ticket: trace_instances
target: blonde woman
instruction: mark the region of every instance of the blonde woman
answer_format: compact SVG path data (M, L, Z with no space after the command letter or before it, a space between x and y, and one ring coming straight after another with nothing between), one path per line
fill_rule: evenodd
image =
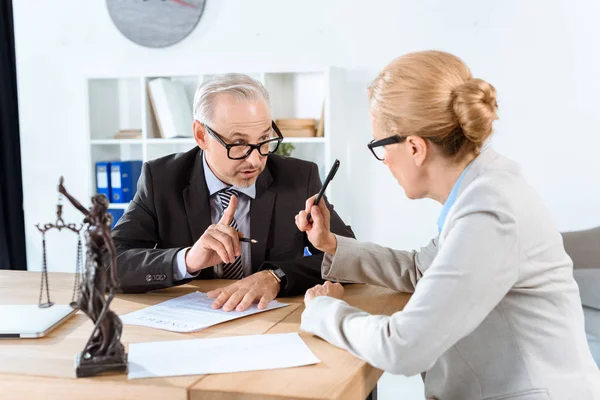
M385 371L409 376L425 372L425 397L443 400L508 399L531 400L600 399L600 373L591 356L585 337L583 315L578 289L572 274L572 262L565 252L561 237L542 201L521 174L516 164L483 145L492 133L492 123L497 117L496 90L489 83L472 77L470 70L459 58L443 52L427 51L402 56L386 66L369 88L370 108L374 139L368 146L375 157L386 165L410 199L431 198L444 205L438 223L439 235L420 251L401 251L334 235L329 231L329 212L322 202L315 207L313 197L295 219L299 229L306 232L313 245L326 253L321 270L325 279L373 284L413 294L405 309L390 316L370 315L342 302L343 288L338 284L319 285L307 291L301 327ZM385 226L390 231L411 228ZM312 213L312 223L307 222L307 212Z

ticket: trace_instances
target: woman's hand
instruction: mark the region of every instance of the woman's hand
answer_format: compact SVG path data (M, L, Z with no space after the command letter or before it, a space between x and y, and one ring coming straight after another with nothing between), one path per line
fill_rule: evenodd
M344 290L343 286L339 283L334 283L327 281L322 285L317 285L312 288L307 290L304 300L306 307L315 297L324 296L333 297L341 300L344 294Z
M337 241L334 234L330 232L330 213L323 198L318 205L315 205L316 195L306 200L306 208L298 213L295 218L296 225L301 232L306 232L309 240L315 248L326 253L335 254L337 247ZM311 218L309 222L307 218L310 212Z

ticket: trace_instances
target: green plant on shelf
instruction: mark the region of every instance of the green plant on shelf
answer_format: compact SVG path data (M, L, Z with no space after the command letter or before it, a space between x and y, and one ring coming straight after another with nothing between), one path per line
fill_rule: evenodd
M281 143L279 147L276 152L276 154L277 154L288 157L290 156L295 147L292 143Z

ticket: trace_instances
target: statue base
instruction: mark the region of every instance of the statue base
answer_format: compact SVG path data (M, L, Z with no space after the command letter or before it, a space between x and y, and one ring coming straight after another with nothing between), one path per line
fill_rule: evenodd
M127 359L127 353L123 353L122 355L110 356L103 356L87 359L82 359L82 354L81 352L77 354L75 361L76 371L76 375L78 378L95 376L99 375L115 373L126 373L128 368Z

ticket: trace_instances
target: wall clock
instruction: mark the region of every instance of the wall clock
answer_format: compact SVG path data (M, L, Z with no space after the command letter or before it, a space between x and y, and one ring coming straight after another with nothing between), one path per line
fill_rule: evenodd
M107 0L108 11L115 25L122 34L133 42L143 46L157 48L165 47L175 44L189 35L198 23L203 13L206 0Z

